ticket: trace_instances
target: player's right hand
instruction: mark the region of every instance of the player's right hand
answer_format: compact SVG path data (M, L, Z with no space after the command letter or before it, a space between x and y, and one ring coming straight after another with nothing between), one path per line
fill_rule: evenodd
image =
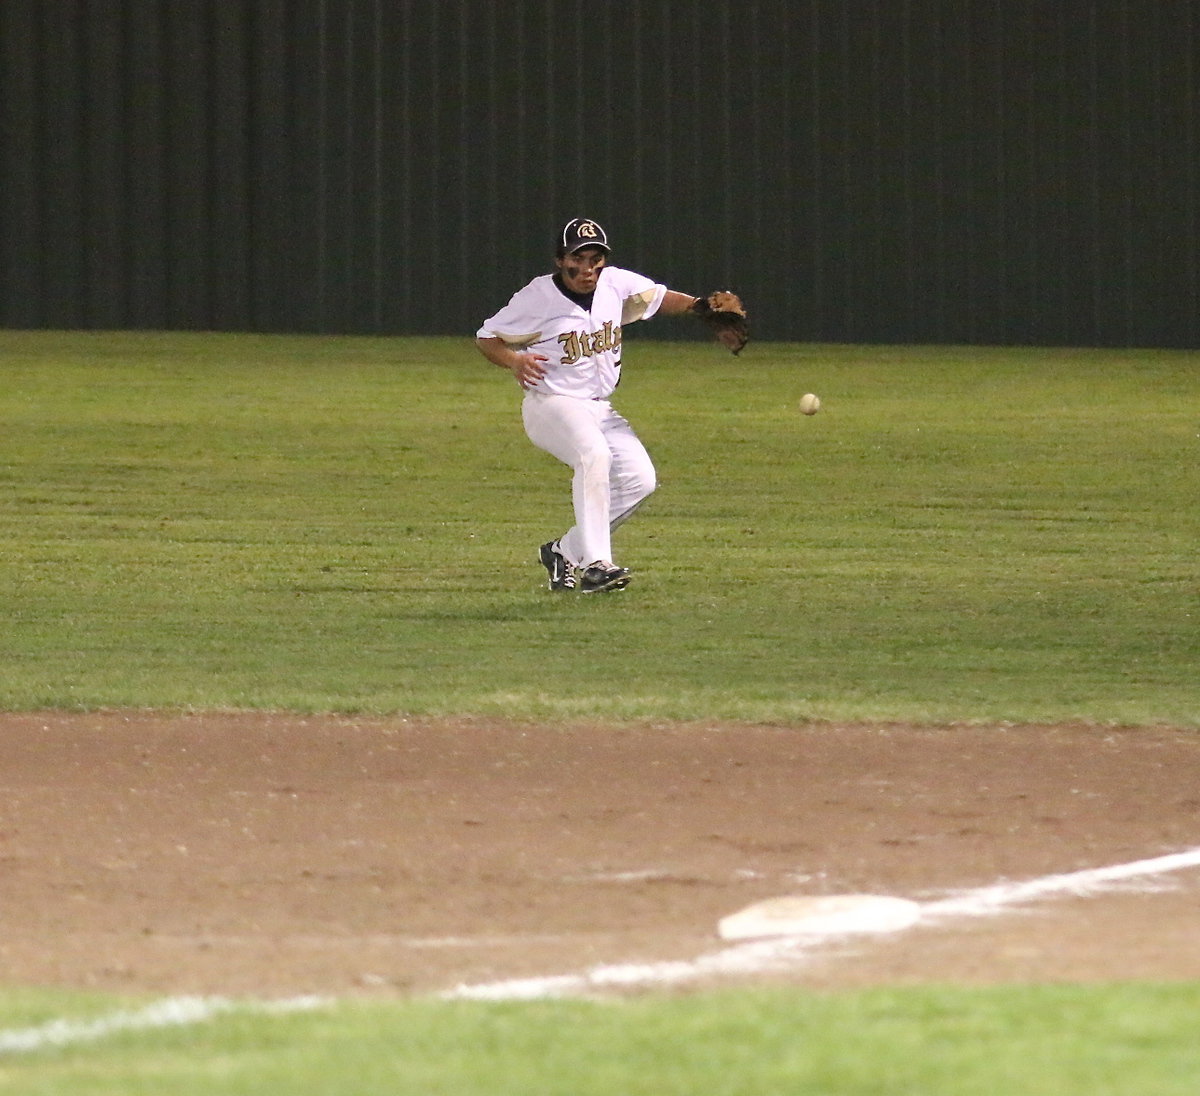
M512 371L519 385L525 390L535 386L545 376L546 368L542 363L548 360L548 356L531 351L515 352Z

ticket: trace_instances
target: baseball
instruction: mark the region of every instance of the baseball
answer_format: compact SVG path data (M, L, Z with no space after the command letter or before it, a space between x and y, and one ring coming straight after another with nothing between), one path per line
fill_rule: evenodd
M820 410L821 402L818 396L812 393L809 393L802 396L799 402L799 410L806 415L811 415L815 414Z

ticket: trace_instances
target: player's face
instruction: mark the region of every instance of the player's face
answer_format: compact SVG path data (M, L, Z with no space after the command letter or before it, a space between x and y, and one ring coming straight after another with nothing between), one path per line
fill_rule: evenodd
M574 293L590 293L595 289L599 275L607 260L607 252L597 247L585 247L556 260L564 285Z

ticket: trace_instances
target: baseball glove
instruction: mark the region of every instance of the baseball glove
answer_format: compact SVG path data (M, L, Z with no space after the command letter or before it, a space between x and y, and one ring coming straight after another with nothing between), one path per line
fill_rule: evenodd
M712 330L716 338L735 355L739 354L749 339L749 329L745 307L737 295L729 291L717 291L697 299L691 308Z

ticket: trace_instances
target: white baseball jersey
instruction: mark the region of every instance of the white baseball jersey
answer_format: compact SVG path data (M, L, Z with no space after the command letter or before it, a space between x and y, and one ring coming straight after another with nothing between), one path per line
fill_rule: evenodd
M483 324L476 333L478 338L498 338L515 349L533 351L547 356L545 377L531 390L590 399L609 397L620 379L623 325L654 316L661 305L668 288L638 273L607 265L600 272L590 311L570 299L556 286L553 274L541 275L517 292L503 308Z

